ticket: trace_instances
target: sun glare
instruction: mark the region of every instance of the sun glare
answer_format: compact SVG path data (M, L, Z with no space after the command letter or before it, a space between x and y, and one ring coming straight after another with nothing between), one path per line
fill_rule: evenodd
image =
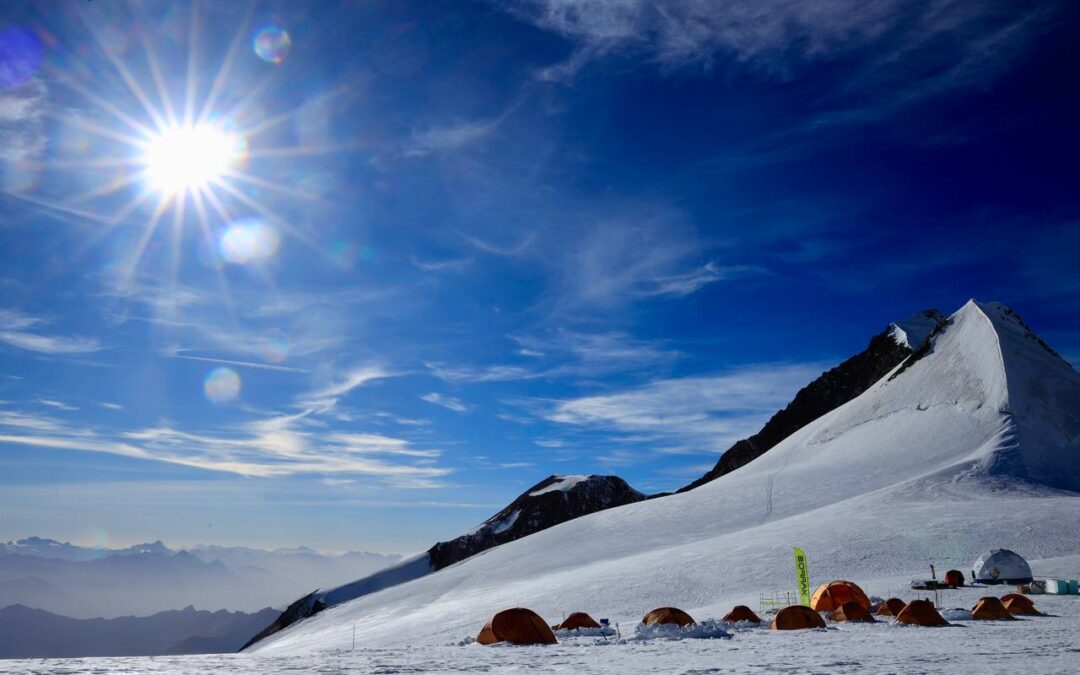
M165 193L181 193L189 190L204 189L227 173L244 156L244 141L240 135L207 125L188 127L179 127L167 129L148 141L143 159L146 167L145 178L151 187Z

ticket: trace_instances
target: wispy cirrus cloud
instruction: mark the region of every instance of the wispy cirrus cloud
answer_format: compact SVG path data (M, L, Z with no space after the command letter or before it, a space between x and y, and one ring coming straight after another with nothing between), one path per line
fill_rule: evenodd
M591 427L624 434L647 435L649 442L661 440L670 448L678 448L677 454L685 454L691 451L720 452L733 442L755 432L773 414L788 403L797 391L819 375L827 367L819 363L805 364L765 364L749 366L717 374L659 380L646 385L617 392L556 401L525 403L537 414L549 421L580 427Z
M443 381L475 383L517 381L544 378L549 379L591 377L632 370L641 371L671 362L679 357L679 352L658 342L641 340L617 331L590 333L565 329L559 329L531 335L525 334L509 336L519 347L517 355L529 357L530 362L525 365L452 366L441 363L424 363L429 371Z
M439 363L425 363L425 367L436 377L442 380L450 382L490 382L513 381L531 379L542 376L543 372L523 367L504 365L495 365L474 367L464 366L455 367Z
M459 399L451 396L440 394L436 392L432 392L418 397L426 402L443 407L458 413L467 413L471 408L465 403Z
M433 464L443 453L439 449L417 447L407 440L379 434L328 432L315 419L315 410L289 415L273 415L236 425L227 432L188 432L167 424L124 430L72 426L48 415L0 410L0 443L117 455L251 477L269 477L310 474L336 476L367 476L400 487L441 487L440 479L450 474L452 470Z
M354 368L335 381L323 387L310 392L304 395L303 400L317 400L335 398L345 395L355 389L371 382L393 376L392 372L380 365L365 365Z
M32 184L36 171L30 164L38 159L46 147L47 139L42 122L48 89L42 80L34 78L16 87L0 86L0 190L19 192L27 183ZM6 53L4 63L0 65L0 79L7 80L12 64L6 60L14 54Z
M596 222L576 245L568 250L562 261L560 303L564 308L621 306L636 300L655 298L675 298L687 296L715 283L760 276L766 273L763 268L742 263L726 264L705 257L706 244L698 239L693 229L684 224L682 216L665 208L649 213L618 216Z
M99 341L93 338L41 332L49 324L45 319L25 314L15 310L0 310L0 342L23 350L46 354L62 355L67 354L85 354L99 351L104 348Z
M1016 47L1031 40L1038 23L1054 13L1060 2L1028 6L1019 12L1013 3L952 0L930 3L911 3L900 0L825 0L813 3L796 0L737 0L721 3L698 0L522 0L508 6L513 13L540 28L566 37L576 46L568 59L539 73L542 79L569 80L587 63L613 55L639 54L666 68L697 67L710 68L723 61L738 63L771 76L788 77L805 64L847 57L873 47L873 68L865 72L866 78L886 79L909 92L923 88L925 72L933 89L967 85L995 75L995 62L1015 58Z
M515 257L524 254L536 240L536 232L527 232L519 240L514 243L507 243L495 242L478 237L461 233L458 234L467 242L476 248L486 253L504 257Z
M78 407L57 400L40 398L35 401L41 405L55 409L68 412L79 411Z
M414 255L410 260L413 265L419 269L429 272L459 272L470 267L474 262L473 258L458 258L439 260L422 260Z
M469 121L443 126L430 127L422 130L413 130L411 141L403 153L407 157L422 157L435 153L457 150L480 140L491 134L498 126L500 120L482 120L478 121Z
M206 357L182 353L181 348L165 351L165 355L174 358L242 367L285 372L304 373L309 372L307 369L278 365L271 363L265 363Z

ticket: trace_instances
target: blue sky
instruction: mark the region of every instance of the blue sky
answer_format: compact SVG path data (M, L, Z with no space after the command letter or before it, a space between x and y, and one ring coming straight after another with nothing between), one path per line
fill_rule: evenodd
M7 3L0 20L0 539L36 534L78 541L204 543L411 551L470 528L531 484L552 473L617 473L646 493L679 487L701 474L734 441L753 432L818 373L859 350L890 321L932 306L951 313L970 297L1007 302L1072 363L1080 362L1080 217L1076 10L1066 3L866 2L559 0L424 2L327 3ZM224 153L229 167L181 193L159 139L184 123L218 130L203 154Z

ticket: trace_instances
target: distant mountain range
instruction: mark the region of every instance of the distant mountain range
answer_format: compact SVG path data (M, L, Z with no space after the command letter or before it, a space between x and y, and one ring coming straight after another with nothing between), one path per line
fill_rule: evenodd
M342 555L324 555L306 547L268 551L243 547L198 546L185 550L172 550L160 541L117 549L83 547L40 537L30 537L0 544L0 607L18 604L76 618L143 616L190 605L209 610L221 609L254 611L270 606L282 606L299 595L368 575L398 561L401 556L351 551Z
M277 616L277 610L266 608L256 613L199 611L190 606L182 610L161 612L147 617L125 617L110 619L73 619L19 604L0 609L0 658L53 658L107 656L130 656L236 652L255 631Z

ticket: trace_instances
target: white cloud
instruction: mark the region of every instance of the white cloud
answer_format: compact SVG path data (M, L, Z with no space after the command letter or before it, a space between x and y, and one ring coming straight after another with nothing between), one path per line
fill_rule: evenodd
M525 253L530 247L536 239L536 234L532 232L525 234L517 243L511 244L496 243L459 232L458 234L466 241L470 244L484 252L494 255L505 257L516 257Z
M883 58L874 65L878 75L896 76L907 69L917 69L923 56L943 65L969 64L967 77L985 77L973 61L992 62L1009 43L1022 42L1028 35L1030 24L1054 9L1054 3L1003 11L1003 3L948 0L930 3L909 3L898 0L732 0L722 3L709 0L523 0L511 6L514 13L541 28L566 36L577 47L568 60L541 72L542 79L569 80L589 61L611 54L634 52L644 54L666 67L695 66L707 68L725 58L768 73L786 76L805 63L828 60L870 47Z
M560 302L565 308L621 306L640 299L686 296L712 284L762 274L762 269L746 265L727 265L703 258L704 245L680 214L662 208L618 215L593 223L579 242L566 249L559 276L562 281Z
M657 342L637 339L625 333L614 331L598 333L589 333L570 330L556 330L536 335L513 335L508 337L522 348L516 352L533 360L526 366L513 365L451 366L440 363L424 363L435 377L450 382L493 382L518 381L542 378L592 377L619 372L647 370L658 365L670 363L680 356L679 352L668 348Z
M685 296L693 293L707 285L720 281L759 276L766 274L765 270L757 266L747 265L732 265L724 266L714 262L710 262L698 268L668 277L655 279L654 286L642 290L642 295L661 296Z
M459 399L450 396L446 396L433 392L419 397L422 400L448 409L460 413L466 413L470 407Z
M589 332L561 329L538 335L515 335L510 338L536 358L541 358L546 354L565 363L552 369L547 375L579 374L592 376L626 370L634 370L658 364L669 363L677 359L681 354L658 341L642 340L621 331Z
M0 341L14 347L28 351L50 354L79 354L99 351L103 348L97 340L85 337L47 334L39 332L31 332L26 329L47 323L42 319L30 316L14 310L0 310Z
M45 149L46 139L42 125L47 88L41 80L35 79L19 87L0 91L0 166L7 165L7 170L15 170L20 162L35 159Z
M463 258L439 260L420 260L414 256L410 259L412 264L419 269L430 272L459 271L466 269L472 265L474 261L472 258Z
M394 376L391 372L380 366L368 365L356 368L345 374L343 378L322 388L311 392L304 397L305 400L321 400L335 398L342 396L353 390L370 382Z
M175 428L167 423L128 430L112 430L69 425L47 415L0 410L0 443L111 454L252 477L268 477L311 474L343 479L355 476L369 476L398 487L446 487L440 480L452 471L435 463L442 454L441 449L416 447L411 441L380 434L326 432L315 410L306 410L292 415L272 415L235 425L227 431L196 433Z
M80 409L78 407L67 404L63 402L50 399L41 398L36 400L37 403L45 406L64 411L76 411Z
M270 370L285 372L305 373L310 371L305 369L264 363L234 360L208 357L204 357L179 353L182 350L176 349L166 351L164 355L174 358L227 365L232 365L240 367Z
M539 414L550 421L571 425L604 429L624 433L647 434L652 438L667 439L688 453L692 448L709 449L719 452L735 441L756 432L770 416L789 402L797 391L824 371L823 364L798 364L794 365L754 365L719 374L660 380L647 385L611 394L589 396L539 405Z
M546 448L563 448L566 444L564 441L555 439L536 439L532 442L538 446Z
M404 152L405 157L422 157L434 153L456 150L483 139L493 132L499 124L499 120L482 120L478 121L463 122L452 125L413 131L411 143Z
M429 369L434 376L445 381L454 382L489 382L512 381L531 379L543 375L536 371L517 366L494 365L481 367L452 367L437 363L424 363L425 367Z

